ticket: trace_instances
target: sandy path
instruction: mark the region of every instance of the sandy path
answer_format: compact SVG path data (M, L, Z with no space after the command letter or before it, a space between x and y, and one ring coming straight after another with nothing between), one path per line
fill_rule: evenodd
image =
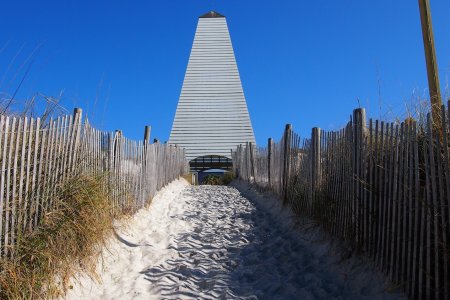
M384 293L380 277L360 267L352 270L347 266L336 264L336 258L328 255L323 246L306 240L296 231L291 230L263 205L245 198L234 187L212 186L186 186L181 180L159 194L150 209L139 212L128 230L119 229L119 239L110 244L110 253L106 252L101 285L88 278L82 278L67 297L71 299L199 299L372 299L397 299L401 295Z

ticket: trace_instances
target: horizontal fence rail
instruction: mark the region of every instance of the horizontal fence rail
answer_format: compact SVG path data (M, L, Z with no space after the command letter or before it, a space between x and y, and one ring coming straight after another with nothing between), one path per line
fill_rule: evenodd
M356 250L363 252L395 283L401 284L411 299L449 299L450 279L450 218L449 110L449 106L441 108L442 131L434 132L432 116L428 114L426 120L416 121L409 119L400 124L370 120L366 122L365 109L356 109L350 122L342 130L326 132L313 127L311 138L302 139L287 126L279 143L274 143L270 138L267 147L259 147L249 144L239 146L233 153L234 170L238 177L274 191L299 214L314 218L330 233L344 240Z
M13 253L14 246L20 236L35 230L46 214L52 210L58 190L68 179L81 175L102 176L104 188L113 205L113 213L131 213L147 204L160 188L187 172L187 164L183 149L159 143L149 144L149 129L146 128L145 141L135 141L125 138L120 131L112 132L103 132L92 127L86 118L83 123L81 109L76 109L74 115L63 116L43 124L39 118L0 116L0 170L0 257L9 258Z

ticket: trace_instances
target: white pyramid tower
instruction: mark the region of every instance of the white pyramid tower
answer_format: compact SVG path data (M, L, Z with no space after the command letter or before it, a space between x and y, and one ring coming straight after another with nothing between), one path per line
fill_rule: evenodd
M187 159L191 160L203 156L217 155L230 158L230 150L241 144L248 142L256 143L239 74L225 17L215 12L210 12L200 17L198 23L190 56L169 140L169 144L185 148Z

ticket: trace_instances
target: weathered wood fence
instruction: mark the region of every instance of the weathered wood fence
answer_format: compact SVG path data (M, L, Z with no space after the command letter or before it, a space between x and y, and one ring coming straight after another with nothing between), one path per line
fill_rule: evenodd
M74 115L63 116L43 124L39 118L20 118L5 116L0 116L0 166L1 170L0 195L0 257L9 257L19 236L35 229L44 217L53 207L53 202L58 192L58 188L73 176L84 175L103 176L104 187L113 204L113 213L122 212L132 212L142 207L166 184L184 174L187 168L183 149L159 143L149 144L149 132L147 127L144 141L135 141L125 138L120 131L113 132L103 132L92 127L86 118L83 123L81 109L76 109Z
M302 139L287 126L280 142L275 144L270 138L267 147L257 148L250 144L239 146L233 153L235 172L240 178L274 190L290 205L296 213L315 218L327 230L334 235L343 239L357 251L363 252L372 259L375 265L387 274L392 281L402 285L411 299L449 299L450 279L450 218L449 109L442 106L441 113L443 128L442 132L434 132L430 113L421 123L410 119L398 124L370 120L366 122L364 109L355 110L352 118L346 127L339 131L327 132L313 127L311 139Z

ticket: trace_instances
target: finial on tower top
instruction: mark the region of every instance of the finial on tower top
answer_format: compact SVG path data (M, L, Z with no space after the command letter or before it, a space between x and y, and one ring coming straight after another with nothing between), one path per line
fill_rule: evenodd
M213 11L211 11L199 17L200 18L224 18L225 16L220 14L220 13Z

